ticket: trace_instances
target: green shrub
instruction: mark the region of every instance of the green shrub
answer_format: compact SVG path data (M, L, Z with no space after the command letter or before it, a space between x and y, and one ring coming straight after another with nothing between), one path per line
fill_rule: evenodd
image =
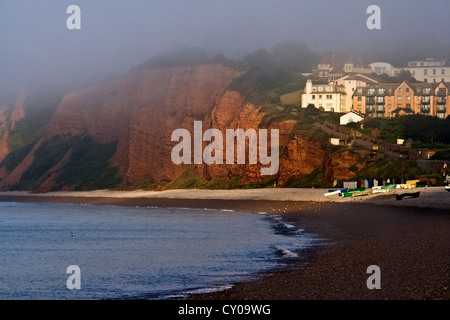
M75 136L67 138L60 136L55 136L44 142L34 153L34 159L31 165L23 174L19 183L12 187L12 189L36 189L49 177L48 171L56 165L71 151L70 157L56 173L55 184L53 190L58 190L65 186L70 186L77 190L87 190L111 188L115 187L120 184L122 179L116 176L117 168L109 168L109 160L115 152L117 146L117 142L111 142L104 144L95 142L91 136Z
M36 142L33 142L23 147L18 148L8 153L7 155L0 164L0 167L5 167L6 171L10 172L16 168L25 158L31 150Z
M446 160L450 161L450 149L445 149L447 150L442 150L438 151L431 157L429 158L432 160Z
M413 161L402 159L395 159L391 160L383 159L379 159L371 166L357 173L355 179L372 179L395 178L402 178L412 179L419 175L423 173L415 161Z
M117 141L102 143L95 142L91 136L86 136L82 137L77 137L69 159L59 172L56 181L61 186L74 186L74 190L82 190L105 189L113 188L120 184L122 179L116 176L117 168L113 168L109 167L109 160L115 153L117 145ZM55 189L59 189L58 185Z
M330 186L330 182L324 177L324 168L317 168L309 174L301 177L289 177L284 184L283 187L290 188L325 188Z

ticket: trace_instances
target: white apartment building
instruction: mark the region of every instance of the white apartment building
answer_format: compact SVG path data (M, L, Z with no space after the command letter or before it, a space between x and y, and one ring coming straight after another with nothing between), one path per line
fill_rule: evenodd
M385 62L374 62L369 64L370 69L371 67L372 72L378 75L386 74L391 77L393 77L398 76L398 75L402 69L394 67L392 64Z
M307 80L306 86L303 94L302 95L302 107L305 108L311 104L318 108L323 108L324 111L335 112L346 112L350 110L351 106L347 109L346 102L346 94L344 86L332 84L312 84L312 80Z
M445 60L436 60L432 58L428 58L420 61L412 61L408 62L408 67L405 67L404 70L409 70L412 74L416 80L428 83L450 82L450 67L449 63Z

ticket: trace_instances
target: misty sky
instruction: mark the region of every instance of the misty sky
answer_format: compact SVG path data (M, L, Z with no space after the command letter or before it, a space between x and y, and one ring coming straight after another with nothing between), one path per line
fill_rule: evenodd
M450 7L450 0L408 0L244 0L146 0L0 0L0 92L11 88L41 84L47 85L70 83L76 80L96 79L106 75L126 72L131 67L147 60L153 55L181 45L202 47L211 53L221 52L229 58L241 59L244 55L260 48L270 49L275 44L284 41L305 42L311 49L324 53L328 51L372 53L375 57L395 48L417 49L418 59L440 51L436 47L450 47L449 39L450 21L448 14ZM381 7L381 30L369 30L366 26L367 15L366 10L371 3ZM66 8L73 3L81 8L81 30L68 30L66 26L68 16Z

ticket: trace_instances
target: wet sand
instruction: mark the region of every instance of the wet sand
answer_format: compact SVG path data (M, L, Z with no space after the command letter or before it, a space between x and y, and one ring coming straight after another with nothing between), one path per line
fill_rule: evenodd
M263 274L259 280L235 284L230 290L212 293L192 295L189 299L198 300L364 300L370 299L381 300L419 300L428 299L449 300L450 264L450 193L440 188L422 189L420 198L396 201L393 194L408 191L397 190L393 193L350 199L323 197L324 190L312 189L265 189L232 191L224 190L182 190L161 193L143 192L117 192L101 191L78 193L31 194L23 192L16 193L6 192L0 193L0 201L17 201L79 203L97 205L152 206L171 207L193 207L237 210L281 215L288 222L323 239L320 246L300 252L301 259L289 263L284 270ZM366 283L369 275L366 271L369 265L378 265L381 271L381 289L368 290Z

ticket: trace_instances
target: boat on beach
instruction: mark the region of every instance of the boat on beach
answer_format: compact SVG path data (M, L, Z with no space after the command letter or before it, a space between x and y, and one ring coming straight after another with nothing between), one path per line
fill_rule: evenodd
M333 190L331 189L326 193L323 195L326 196L338 195L340 194L348 191L348 188L343 188L345 189Z
M344 197L350 197L348 196L354 197L365 196L369 195L373 193L373 190L371 189L362 191L349 192L348 194L344 194Z
M384 190L387 189L396 189L397 187L397 185L395 184L389 184L391 185L382 186L379 188Z
M418 198L420 194L420 191L416 192L410 193L404 193L395 195L396 199L399 200L411 198Z
M374 190L372 189L358 188L360 189L352 189L347 192L341 194L341 196L345 198L349 197L353 197L364 196L372 194Z
M450 192L450 185L448 186L444 186L445 190L449 192Z

